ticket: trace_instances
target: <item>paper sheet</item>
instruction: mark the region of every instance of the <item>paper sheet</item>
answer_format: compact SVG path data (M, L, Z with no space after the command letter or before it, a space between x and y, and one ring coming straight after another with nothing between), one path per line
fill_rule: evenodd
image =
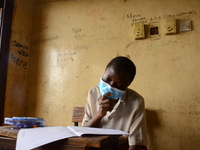
M33 149L46 144L59 140L66 138L72 137L76 137L80 136L84 134L101 135L129 135L129 134L120 130L108 129L97 128L85 127L67 126L69 127L44 127L24 129L20 129L19 133L18 134L17 141L16 150L28 150Z
M48 143L66 138L73 137L77 136L77 135L66 127L39 127L41 128L24 129L20 129L20 130L18 134L17 141L16 150L28 150L44 145Z
M73 131L79 136L86 134L87 136L87 134L92 135L129 135L129 134L123 131L114 129L107 129L99 128L85 127L69 126L68 127L69 129Z

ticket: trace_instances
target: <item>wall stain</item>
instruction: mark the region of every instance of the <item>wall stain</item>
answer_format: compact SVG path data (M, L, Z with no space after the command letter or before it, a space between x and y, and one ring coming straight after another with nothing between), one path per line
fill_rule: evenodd
M135 42L132 42L128 44L125 49L128 49L126 48L130 47L130 45L131 45Z
M130 59L130 55L128 54L125 56Z

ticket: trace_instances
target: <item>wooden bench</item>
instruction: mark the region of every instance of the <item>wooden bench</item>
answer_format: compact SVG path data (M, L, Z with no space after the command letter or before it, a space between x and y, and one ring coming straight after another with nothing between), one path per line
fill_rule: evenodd
M85 107L74 107L73 109L72 120L73 124L74 122L74 126L78 126L80 122L81 123L82 122L84 115L85 111Z

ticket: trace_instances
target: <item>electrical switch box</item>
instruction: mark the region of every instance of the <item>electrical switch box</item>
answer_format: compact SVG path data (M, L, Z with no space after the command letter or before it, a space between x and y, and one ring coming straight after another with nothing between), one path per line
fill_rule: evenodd
M191 31L192 29L192 25L190 20L181 20L180 23L180 32L185 31Z
M149 24L149 38L155 38L160 37L160 24L157 22L153 22Z
M134 34L134 38L137 39L145 38L144 25L144 23L137 23L133 25Z
M164 22L165 20L164 24L165 22L165 32L166 36L168 34L176 34L176 21L175 17L168 17L166 18L165 18Z

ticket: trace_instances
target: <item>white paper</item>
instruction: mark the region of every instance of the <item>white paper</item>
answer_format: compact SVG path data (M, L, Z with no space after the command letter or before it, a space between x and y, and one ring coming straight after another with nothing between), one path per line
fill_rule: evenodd
M16 150L29 150L46 144L51 142L66 138L73 137L77 136L77 135L66 127L39 127L41 128L24 129L20 129L17 139Z
M69 129L73 131L79 136L81 136L85 134L94 135L129 135L129 134L123 131L114 129L107 129L99 128L85 127L69 126L68 127Z
M43 127L27 129L20 129L17 139L16 150L28 150L33 149L46 144L59 140L66 138L72 137L76 137L80 136L84 134L101 135L129 135L129 134L120 130L108 129L97 128L85 127L67 126L69 127Z

